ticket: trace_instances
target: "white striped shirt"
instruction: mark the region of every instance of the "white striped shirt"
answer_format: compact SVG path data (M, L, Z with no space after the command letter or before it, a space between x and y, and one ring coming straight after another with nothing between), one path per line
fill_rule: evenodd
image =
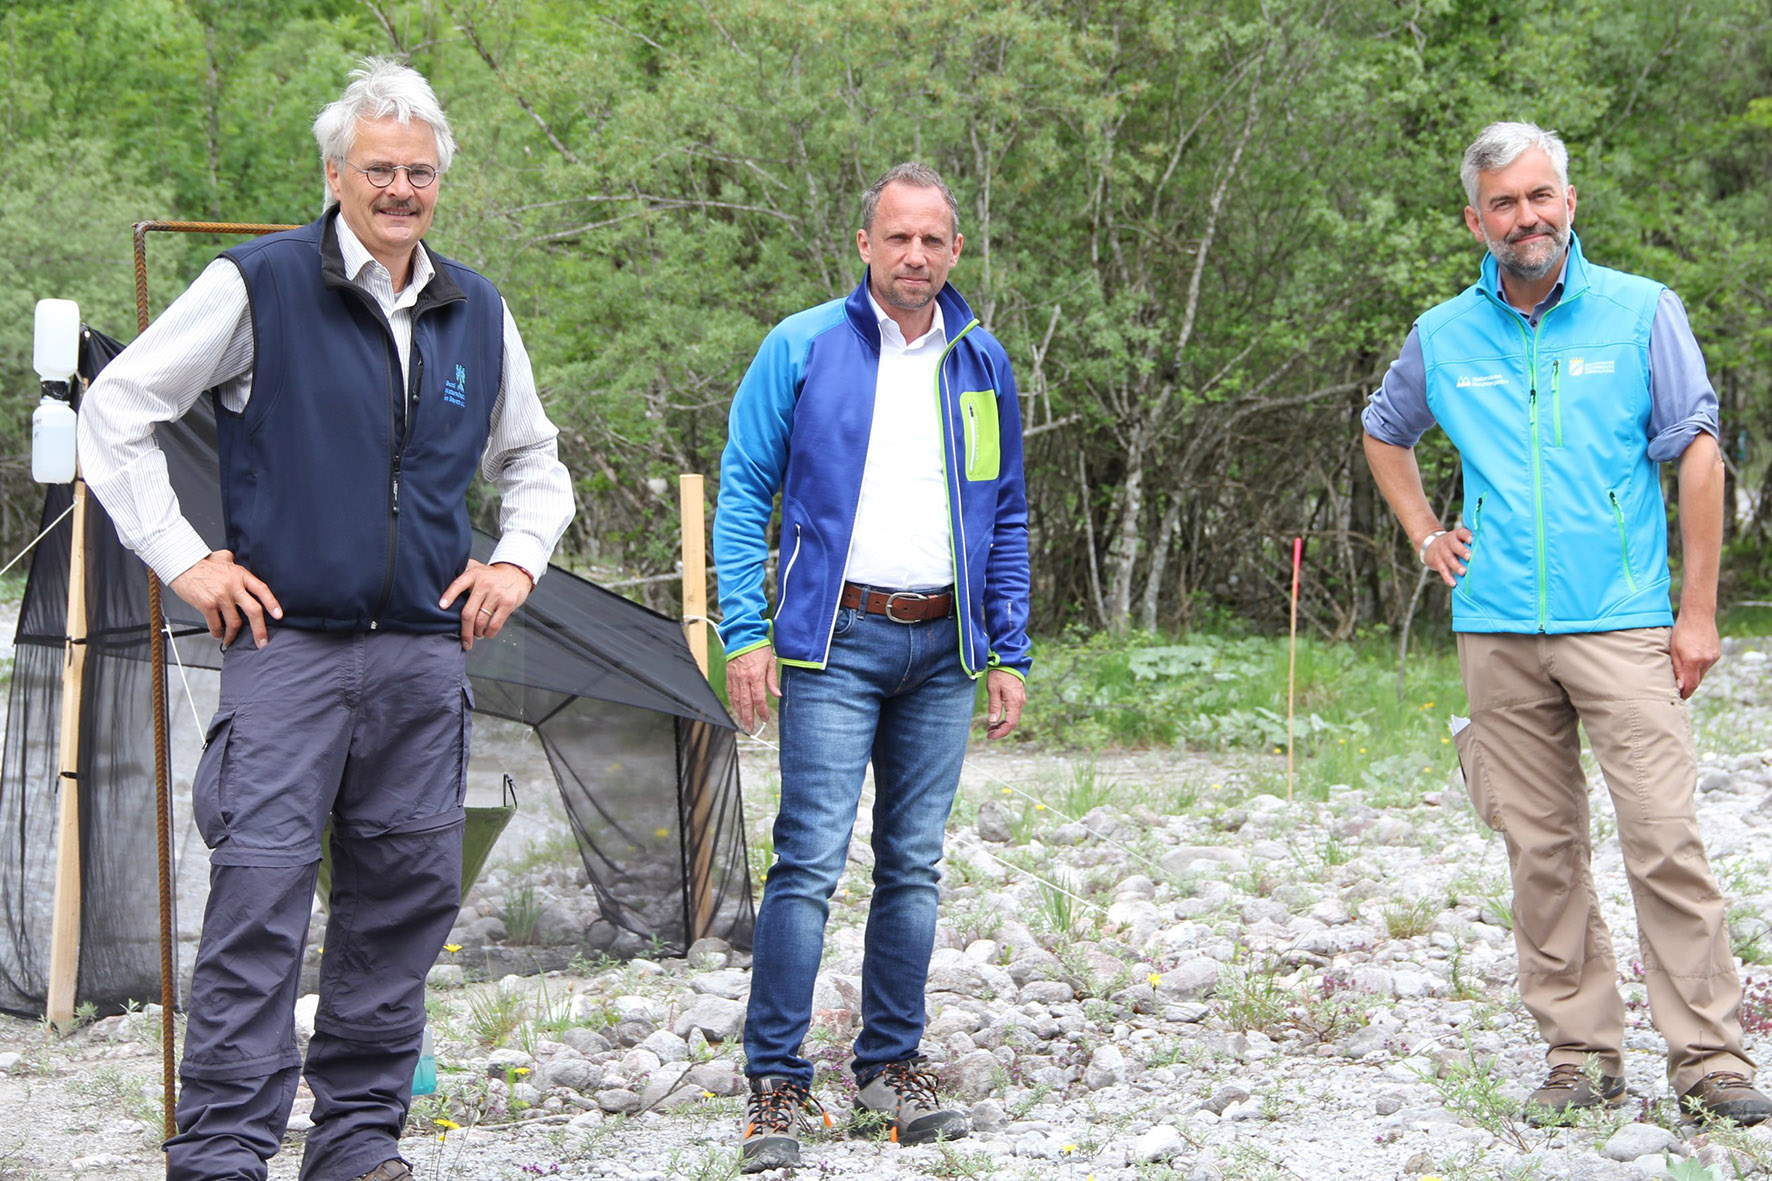
M181 418L205 390L218 389L224 407L243 410L251 394L254 344L247 292L239 269L218 258L142 335L104 369L80 404L78 450L80 473L112 519L121 539L169 583L222 544L205 542L181 512L153 433L156 424ZM575 510L570 478L557 456L557 433L540 402L528 356L507 304L504 308L504 364L480 474L498 488L500 537L490 561L511 563L539 578ZM402 292L394 293L390 273L370 255L340 215L335 224L347 276L375 300L389 320L404 374L410 355L413 305L435 270L422 244L415 250L411 278Z

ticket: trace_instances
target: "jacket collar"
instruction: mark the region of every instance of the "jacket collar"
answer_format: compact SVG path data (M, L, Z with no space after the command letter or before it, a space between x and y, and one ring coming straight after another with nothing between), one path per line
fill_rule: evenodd
M318 222L321 234L320 248L323 286L331 289L360 291L347 273L336 225L339 210L336 205L324 213ZM465 293L450 275L444 258L428 247L423 247L430 256L434 275L420 292L413 309L415 317L430 308L465 300Z
M845 300L845 311L852 326L877 355L881 346L879 327L873 304L869 297L868 273L865 269L861 281ZM944 317L947 338L950 343L958 339L975 320L972 309L948 281L935 296Z
M1585 291L1589 284L1588 269L1578 235L1571 229L1568 251L1565 258L1561 281L1562 292L1558 302ZM1498 264L1493 252L1485 249L1478 286L1486 293L1505 306L1508 302L1502 290Z

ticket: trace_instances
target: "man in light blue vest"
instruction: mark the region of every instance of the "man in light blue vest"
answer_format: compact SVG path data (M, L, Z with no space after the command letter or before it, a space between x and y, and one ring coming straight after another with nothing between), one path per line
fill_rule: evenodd
M1452 588L1453 620L1471 717L1456 739L1470 795L1482 820L1504 835L1511 863L1520 994L1546 1041L1549 1076L1525 1106L1533 1123L1624 1100L1624 1015L1614 958L1591 876L1588 801L1577 723L1584 726L1611 793L1638 920L1640 953L1654 1023L1667 1040L1669 1085L1693 1115L1755 1124L1772 1115L1772 1103L1754 1088L1737 1015L1741 996L1721 897L1707 862L1692 806L1697 766L1683 704L1720 654L1715 609L1723 504L1716 398L1680 301L1660 283L1588 263L1572 230L1576 201L1561 140L1530 123L1489 125L1464 153L1465 224L1488 251L1478 283L1421 316L1363 416L1365 450L1376 481L1425 564ZM1463 520L1448 530L1429 507L1412 448L1437 422L1463 458ZM1683 568L1679 615L1670 611L1666 521L1657 464L1677 460Z

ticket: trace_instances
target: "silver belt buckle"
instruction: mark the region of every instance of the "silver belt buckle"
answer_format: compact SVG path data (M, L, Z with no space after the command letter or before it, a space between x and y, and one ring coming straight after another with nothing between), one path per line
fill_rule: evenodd
M918 602L927 602L932 596L919 592L904 592L900 591L888 595L885 606L885 616L891 621L902 624L909 624L919 621L915 619L898 617L894 612L894 605L897 600L902 599Z

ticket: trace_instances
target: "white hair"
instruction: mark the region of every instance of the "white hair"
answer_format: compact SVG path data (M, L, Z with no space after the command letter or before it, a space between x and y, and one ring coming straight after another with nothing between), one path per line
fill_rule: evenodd
M1568 156L1566 147L1556 133L1527 122L1495 122L1484 128L1466 150L1459 174L1470 205L1476 207L1480 174L1506 168L1525 152L1534 148L1544 151L1549 158L1563 187L1568 188Z
M359 67L349 74L351 80L338 99L323 108L312 123L323 165L329 161L342 168L355 144L358 122L393 117L404 127L417 120L429 126L434 133L439 174L449 168L456 146L447 118L429 82L416 71L389 58L372 56L363 58ZM335 202L328 187L324 204L329 209Z

